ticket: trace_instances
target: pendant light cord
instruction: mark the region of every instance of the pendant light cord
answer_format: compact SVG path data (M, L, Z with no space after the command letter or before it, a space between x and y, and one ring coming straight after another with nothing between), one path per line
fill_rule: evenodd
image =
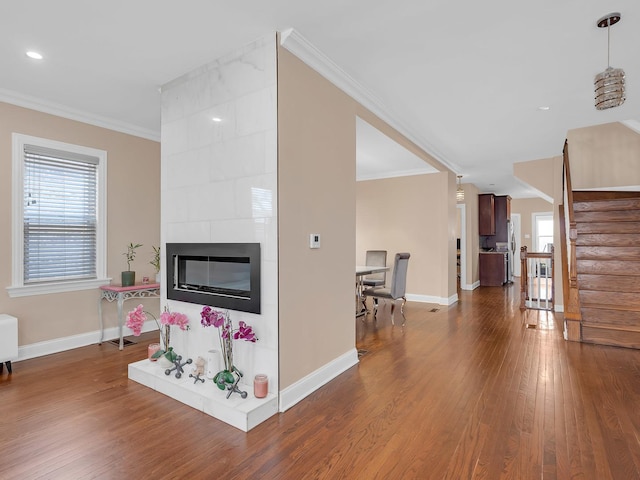
M611 19L607 20L607 25L608 39L607 62L608 68L610 68L610 33Z

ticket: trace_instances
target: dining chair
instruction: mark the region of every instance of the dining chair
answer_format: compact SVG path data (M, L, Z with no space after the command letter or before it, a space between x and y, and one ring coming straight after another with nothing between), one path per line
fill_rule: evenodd
M374 320L376 316L378 304L375 300L380 299L387 299L392 300L391 313L392 324L395 325L394 316L395 301L402 298L401 311L403 318L403 326L406 320L403 309L406 302L406 278L409 258L411 254L406 253L397 253L395 256L391 282L389 288L374 287L365 289L362 293L364 297L372 297L374 300Z
M366 252L365 265L368 266L386 266L387 250L367 250ZM363 280L362 285L366 287L384 287L386 283L386 272L379 272L381 273L376 273L365 276Z

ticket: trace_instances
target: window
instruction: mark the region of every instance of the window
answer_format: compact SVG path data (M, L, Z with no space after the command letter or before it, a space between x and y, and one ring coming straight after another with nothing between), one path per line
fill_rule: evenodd
M105 283L105 202L106 152L99 150L13 133L13 281L8 290L11 297L94 288Z
M553 245L553 217L551 213L533 213L534 225L534 234L535 242L534 247L536 252L549 252L549 245Z

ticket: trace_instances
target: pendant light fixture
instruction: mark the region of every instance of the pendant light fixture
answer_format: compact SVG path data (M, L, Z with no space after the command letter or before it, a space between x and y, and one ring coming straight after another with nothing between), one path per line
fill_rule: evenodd
M604 16L598 20L597 25L600 28L607 28L608 41L607 60L608 65L606 70L596 75L594 83L595 85L595 109L602 110L620 106L625 100L625 73L623 69L619 68L612 68L609 63L610 51L610 27L620 21L621 17L621 13L615 12Z
M462 176L458 174L457 179L458 180L457 185L456 198L457 202L465 201L464 200L464 190L461 184L461 180Z

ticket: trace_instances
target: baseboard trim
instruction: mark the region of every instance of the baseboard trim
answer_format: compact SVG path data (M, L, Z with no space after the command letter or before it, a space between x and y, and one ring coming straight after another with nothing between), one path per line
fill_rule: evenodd
M469 285L470 284L462 284L460 288L462 289L460 290L470 291L474 290L480 286L480 282L478 281L477 281L473 283Z
M100 339L100 331L96 330L91 332L39 342L18 347L18 359L14 360L16 362L61 352L98 343ZM119 339L118 327L112 327L104 329L103 342L115 339ZM145 332L157 330L157 326L153 320L145 322L142 331ZM130 332L127 328L124 333L126 336L130 336Z
M408 301L413 301L423 303L433 303L441 305L451 305L458 301L458 297L457 293L448 298L425 295L411 294L406 295Z
M353 348L320 368L281 391L279 397L279 411L284 412L298 403L309 395L353 366L358 364L358 359L357 350Z

